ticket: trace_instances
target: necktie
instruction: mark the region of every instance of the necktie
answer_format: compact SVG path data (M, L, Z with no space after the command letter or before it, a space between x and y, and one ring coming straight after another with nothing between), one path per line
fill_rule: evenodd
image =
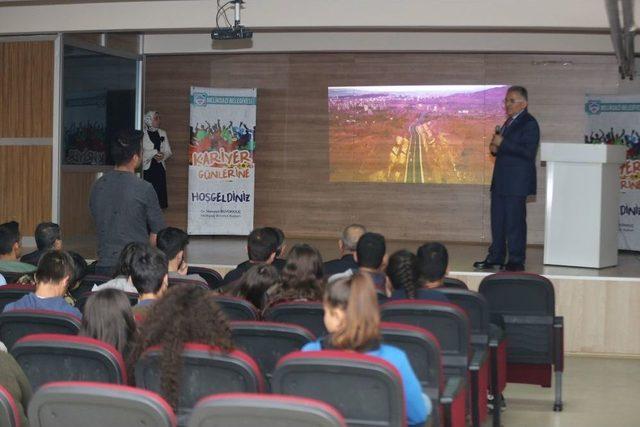
M502 127L501 135L503 135L507 128L511 123L513 120L513 119L510 115L504 123Z

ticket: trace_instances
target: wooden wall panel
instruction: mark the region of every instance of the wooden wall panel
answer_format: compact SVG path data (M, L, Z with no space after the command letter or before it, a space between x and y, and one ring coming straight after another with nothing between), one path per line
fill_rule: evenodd
M61 227L66 237L78 238L79 237L87 237L92 238L96 235L93 221L90 214L89 205L89 201L92 185L98 177L97 172L71 172L65 171L64 166L61 175L61 201L60 205L61 215Z
M11 220L19 221L22 235L32 236L38 223L51 220L51 195L52 191L51 182L51 160L52 152L50 146L0 146L0 223Z
M168 165L169 208L166 215L170 224L186 229L187 147L189 116L188 92L191 85L218 87L258 87L255 219L256 226L268 224L283 228L289 236L333 237L345 224L356 221L383 232L388 238L418 240L435 239L466 242L484 242L489 240L489 186L352 183L329 183L327 87L345 85L487 84L522 84L530 89L530 110L539 119L544 140L581 141L584 127L583 98L585 93L615 93L618 79L615 59L611 56L583 55L561 55L386 53L307 53L301 54L232 54L148 57L146 65L145 109L160 110L175 155ZM529 243L542 243L544 230L544 167L538 167L538 196L528 205Z
M53 72L54 50L53 41L40 41L38 42L22 42L0 43L0 137L14 138L27 137L52 137L53 101Z

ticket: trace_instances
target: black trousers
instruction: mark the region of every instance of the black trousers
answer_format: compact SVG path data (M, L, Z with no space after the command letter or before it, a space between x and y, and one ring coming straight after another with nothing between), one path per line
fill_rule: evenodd
M487 259L490 262L504 264L505 258L510 263L525 264L525 259L527 226L526 221L526 196L509 196L497 195L491 192L491 223L492 241Z
M143 172L143 178L152 184L157 195L159 203L161 209L165 209L168 207L168 203L166 181L166 172L162 164L153 159L152 160L149 169Z

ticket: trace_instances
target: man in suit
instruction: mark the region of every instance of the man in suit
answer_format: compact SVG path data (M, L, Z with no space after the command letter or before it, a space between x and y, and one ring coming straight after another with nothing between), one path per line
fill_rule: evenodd
M492 242L485 260L473 263L476 269L491 269L501 267L508 271L524 271L526 243L526 202L527 196L536 194L536 166L535 161L540 139L540 133L537 121L527 110L528 102L528 94L526 88L519 86L513 86L508 89L504 102L507 118L503 126L497 127L490 146L490 153L496 157L491 187L491 220Z

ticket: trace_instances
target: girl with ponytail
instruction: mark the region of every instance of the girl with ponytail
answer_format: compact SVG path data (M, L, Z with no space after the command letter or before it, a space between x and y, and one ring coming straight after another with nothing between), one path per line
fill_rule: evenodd
M323 301L324 309L324 322L329 335L317 341L306 344L301 350L306 351L316 351L325 349L353 351L381 358L396 367L402 378L408 423L411 426L423 425L431 410L430 400L422 394L421 387L405 353L401 350L393 346L382 344L380 330L380 317L375 287L369 274L357 273L352 276L329 283L326 287Z

